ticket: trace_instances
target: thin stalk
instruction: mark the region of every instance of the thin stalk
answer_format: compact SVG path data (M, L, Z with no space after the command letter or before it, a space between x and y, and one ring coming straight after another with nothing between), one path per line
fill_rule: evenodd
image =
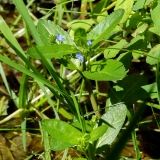
M156 81L157 89L158 101L160 105L160 79L159 66L159 60L157 60L157 64L156 73Z
M151 107L151 106L155 108L160 110L160 105L149 102L145 102L146 105ZM138 103L144 103L144 102L139 100Z
M99 90L98 81L96 79L95 84L96 82L96 87L97 99L99 99ZM98 107L99 109L99 106Z
M100 118L101 116L100 111L99 113L98 108L96 100L92 90L92 87L89 80L87 79L85 79L88 89L89 93L90 100L92 105L93 109L94 110L97 117Z
M24 120L21 124L22 137L23 147L25 153L27 151L26 144L27 140L26 142L26 122L27 122L25 118Z
M81 13L84 12L82 13L86 13L87 8L87 4L86 0L82 0L81 3L81 8L80 9ZM81 14L80 16L81 20L84 20L85 18L85 14Z
M136 132L134 128L131 133L132 137L132 138L134 149L136 153L136 159L139 160L141 159L140 151L138 146L136 136ZM132 114L129 108L128 111L127 115L130 122L131 122L132 118Z
M10 97L18 108L19 100L19 99L15 93L10 87L8 83L7 79L5 75L5 72L2 66L1 61L0 64L0 74L2 78L4 84Z
M84 89L85 83L84 79L82 79L81 88L80 89L80 93L78 99L79 103Z
M83 117L82 112L80 112L80 107L75 97L73 92L71 91L70 91L72 98L73 99L76 110L78 117L79 122L81 126L82 132L85 133L86 133L85 123L84 119L84 115ZM81 115L82 115L82 116L81 117Z
M85 81L88 88L87 88L89 92L89 95L93 110L94 110L97 117L100 118L101 116L100 111L99 113L98 108L96 100L92 90L92 87L89 80L84 77L81 71L75 66L71 60L69 60L71 64L72 63L75 67L76 68L77 68L77 71Z
M29 76L24 73L23 72L20 84L19 95L19 108L21 108L25 106L27 102L27 97L28 93L27 95L28 80ZM25 27L26 39L27 43L30 48L31 46L31 42L29 33L25 22L23 20L24 29ZM29 69L29 68L27 64L25 64L25 68L28 69ZM28 58L27 58L28 60L30 59Z
M1 96L0 103L0 117L2 115L2 111L6 98L4 95L2 98Z
M160 129L160 126L156 116L154 110L152 106L151 105L151 109L155 120L159 129Z
M61 26L62 22L63 13L63 9L62 4L61 4L57 6L58 10L58 25Z
M39 122L39 128L41 129L41 133L43 138L44 144L44 148L45 152L44 150L45 156L45 160L51 160L50 151L49 138L49 137L48 133L44 130L42 129L41 122Z
M65 12L67 16L68 21L70 22L72 19L68 12ZM66 9L67 11L66 5L63 5L65 11Z
M102 13L114 7L115 6L117 1L116 1L111 4L100 13Z
M91 12L93 12L93 5L91 0L89 0L89 4Z

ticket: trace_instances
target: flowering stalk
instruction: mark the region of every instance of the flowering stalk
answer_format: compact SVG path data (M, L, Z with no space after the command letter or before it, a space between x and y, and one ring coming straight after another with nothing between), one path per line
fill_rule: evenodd
M81 53L76 53L76 58L79 59L79 60L82 64L84 62L84 58Z
M62 34L58 34L56 37L56 40L60 42L63 42L66 38L67 37L60 35Z
M91 46L92 44L91 40L88 40L87 43L88 46Z

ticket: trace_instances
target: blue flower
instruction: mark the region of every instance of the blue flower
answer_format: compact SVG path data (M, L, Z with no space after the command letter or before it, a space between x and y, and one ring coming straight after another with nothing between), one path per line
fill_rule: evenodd
M81 63L85 60L84 59L81 53L76 53L76 58L79 59L79 60Z
M88 46L91 46L92 43L91 40L88 40L87 43Z
M66 37L61 35L62 34L58 34L56 37L56 40L62 42L64 41Z

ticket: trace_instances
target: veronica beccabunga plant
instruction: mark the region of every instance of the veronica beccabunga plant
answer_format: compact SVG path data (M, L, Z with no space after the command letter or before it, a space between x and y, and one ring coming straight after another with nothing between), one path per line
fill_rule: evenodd
M26 81L25 76L29 76L33 78L45 95L48 102L54 111L53 119L49 119L40 111L38 107L33 108L31 103L31 112L35 109L42 119L39 124L43 132L44 139L47 139L45 143L46 150L52 150L57 151L66 149L72 147L83 153L84 159L96 160L98 154L102 159L106 159L106 155L109 153L110 147L122 128L126 118L130 112L130 107L140 99L146 98L148 86L146 88L147 81L145 77L141 75L127 75L131 61L130 51L122 52L128 50L123 48L131 47L133 42L128 43L124 38L126 36L120 38L116 44L112 46L108 46L109 42L109 38L113 37L117 38L117 34L123 30L123 25L127 18L124 6L121 9L116 6L115 11L110 14L99 23L99 18L92 23L97 25L86 28L80 25L73 29L71 24L71 32L66 32L58 25L53 22L43 19L39 19L36 28L28 14L24 15L25 8L23 2L14 1L17 8L21 14L30 31L35 42L35 45L30 46L25 54L10 31L2 17L1 18L0 29L6 40L22 60L22 66L5 57L0 54L0 60L8 64L23 73L23 80ZM100 94L98 84L102 80L110 90L105 95L107 98L105 107L98 102ZM21 92L25 91L24 98L20 96L20 103L16 102L20 112L26 110L22 107L27 105L27 91L22 83L21 88ZM38 70L29 60L39 60L44 68L45 72ZM151 56L147 58L147 62L153 64L158 62ZM59 114L65 117L66 121L61 120ZM134 138L136 132L132 131L132 137ZM60 67L57 71L56 67L58 63ZM134 145L136 149L137 145L135 140ZM4 32L7 27L8 33ZM150 51L151 55L155 51ZM83 100L85 95L87 100ZM88 105L93 108L88 109ZM137 158L139 156L137 150ZM48 78L45 74L49 75ZM121 50L122 54L119 52Z
M42 44L28 49L27 54L34 59L38 59L42 60L48 69L56 83L56 87L55 88L51 87L50 82L41 77L47 86L57 99L59 99L61 103L67 107L71 113L75 116L75 121L69 124L58 119L42 120L42 128L51 136L50 143L50 148L55 151L65 149L71 147L76 146L79 151L83 152L88 159L95 159L95 155L98 149L104 145L108 144L106 137L112 132L105 123L99 124L103 120L107 121L108 117L106 116L115 112L117 117L114 121L118 121L116 131L109 143L111 144L114 139L117 135L124 121L126 113L126 106L121 104L117 105L123 113L121 116L119 113L119 109L117 113L112 109L107 112L101 117L99 110L93 90L91 85L90 80L117 80L122 79L125 75L125 69L121 63L114 60L108 61L95 61L94 59L95 53L91 48L103 39L102 33L106 32L107 28L103 28L100 35L97 35L97 38L93 37L93 41L88 35L92 34L92 30L87 34L84 29L79 28L75 33L73 40L68 33L58 26L53 22L42 19L37 23L37 28L38 34ZM61 64L70 70L77 70L80 76L86 84L93 110L98 119L92 119L89 123L86 120L84 115L80 108L81 108L80 104L76 98L73 91L69 90L70 96L66 91L71 87L67 86L64 89L63 79L60 80L55 71L49 60L54 58L58 60ZM113 27L118 24L121 18L117 20L116 13L117 12L119 13L119 17L122 17L123 13L123 10L118 10L110 16L112 16L115 18L115 23L113 20ZM111 68L114 64L117 70L118 69L117 73L122 72L118 77L114 76L115 68ZM78 59L82 68L80 69L76 62L75 64L71 59ZM34 72L32 75L29 71L25 73L35 78ZM53 90L57 88L58 94ZM94 61L90 61L92 57ZM81 35L82 31L85 34ZM78 127L79 129L75 128L74 126ZM43 56L46 60L42 59ZM105 20L107 23L108 19ZM105 75L103 78L103 73ZM81 90L82 95L83 90ZM108 68L109 70L109 75L108 72Z

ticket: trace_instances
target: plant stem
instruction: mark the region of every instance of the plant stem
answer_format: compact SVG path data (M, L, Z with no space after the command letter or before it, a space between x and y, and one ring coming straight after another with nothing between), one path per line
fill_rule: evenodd
M97 117L100 118L101 116L100 112L96 110L98 110L98 108L97 103L94 95L92 89L91 85L89 80L85 78L86 83L88 87L89 95L90 99L93 109L94 110Z

